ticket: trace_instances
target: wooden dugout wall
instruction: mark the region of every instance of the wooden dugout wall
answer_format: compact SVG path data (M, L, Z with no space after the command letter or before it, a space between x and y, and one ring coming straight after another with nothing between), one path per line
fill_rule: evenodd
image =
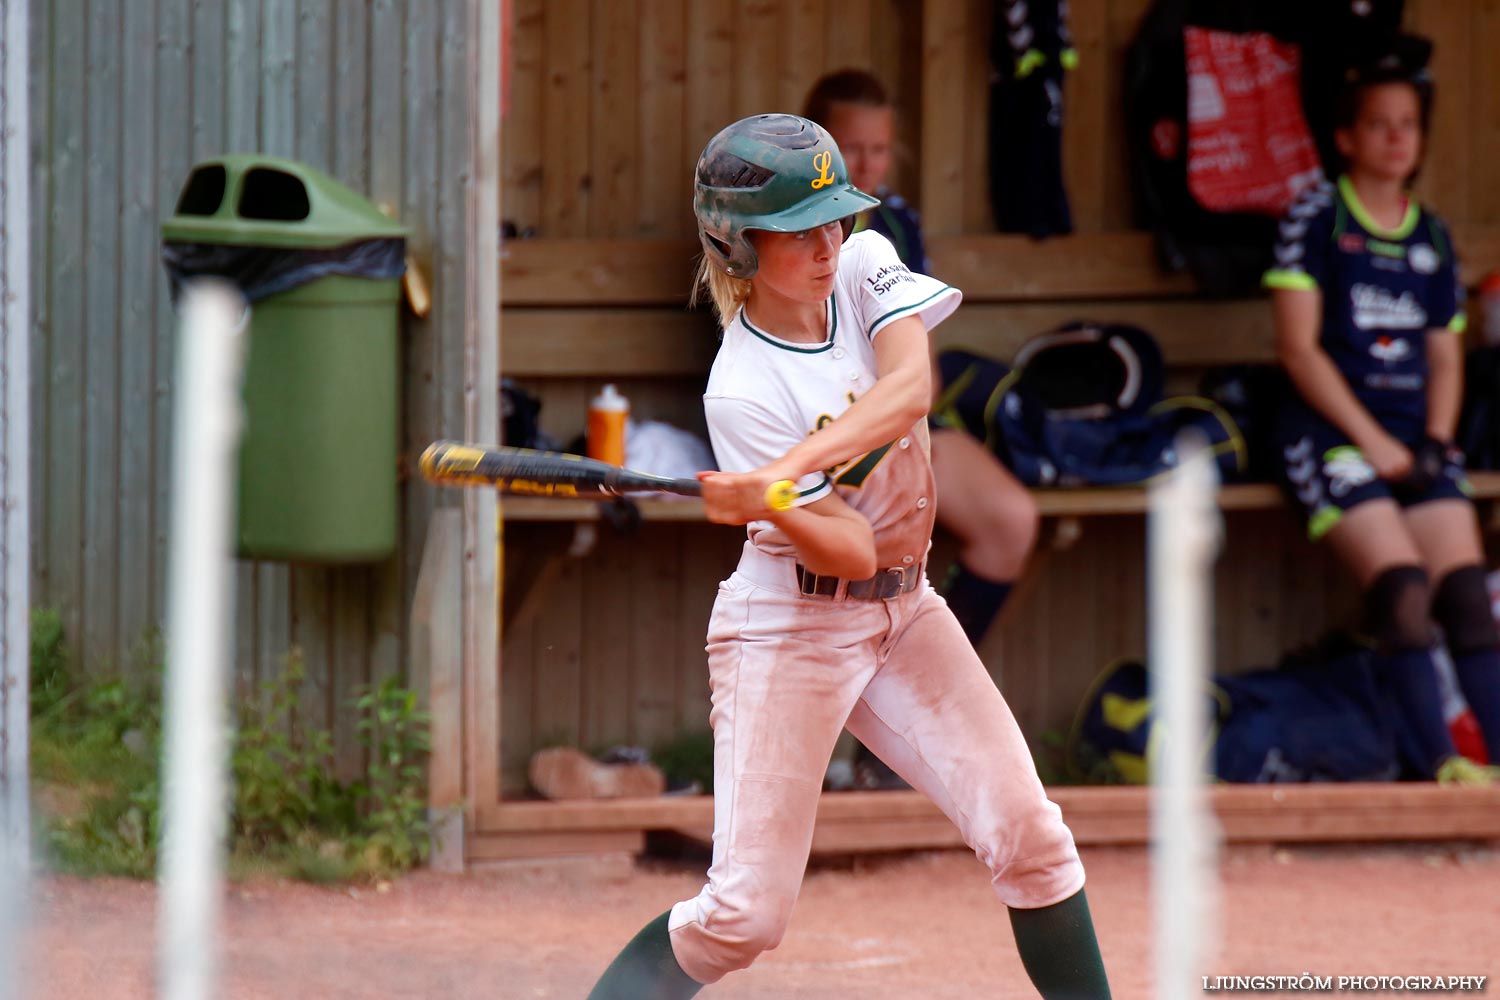
M823 71L845 65L871 67L898 95L903 157L895 186L918 200L928 235L957 241L989 232L985 113L989 0L752 0L707 4L681 0L518 0L501 214L542 239L611 240L596 257L574 243L546 302L507 305L502 364L544 398L543 425L563 441L579 433L586 400L604 380L620 382L639 415L701 430L700 377L586 370L585 359L566 372L531 370L532 344L517 342L524 331L613 330L634 322L649 345L652 329L682 329L686 319L672 304L602 307L587 302L592 277L602 283L634 240L690 236L690 162L713 131L736 117L766 109L797 110L808 85ZM715 582L731 568L740 542L736 533L700 524L647 524L631 538L603 530L592 554L553 564L531 602L521 597L572 537L569 525L509 523L506 558L511 615L504 640L501 751L505 791L521 791L528 752L550 742L653 744L705 724L708 694L701 638ZM1075 545L1059 550L1046 543L982 651L1033 744L1066 725L1090 678L1113 658L1144 653L1143 520L1124 515L1090 518ZM1500 196L1481 168L1500 150L1500 72L1488 55L1500 49L1500 4L1490 0L1408 0L1408 26L1436 41L1437 111L1419 192L1445 213L1480 259L1494 261ZM1258 666L1350 617L1355 595L1324 551L1306 545L1290 512L1262 509L1233 514L1217 581L1216 655L1222 670ZM1146 240L1135 242L1119 102L1124 50L1150 0L1071 0L1080 65L1067 82L1064 134L1065 177L1076 225L1078 254L1150 254ZM1271 331L1259 305L1199 306L1165 278L1153 291L1050 299L1046 274L1030 298L965 307L967 328L1035 329L1069 315L1129 318L1178 342L1230 336L1247 357L1265 357ZM1034 255L1023 245L977 264L1021 273L1068 254Z

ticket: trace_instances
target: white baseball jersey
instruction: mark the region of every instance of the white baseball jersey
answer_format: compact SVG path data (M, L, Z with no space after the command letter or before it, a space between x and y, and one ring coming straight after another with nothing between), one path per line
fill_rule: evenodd
M955 310L961 299L960 291L933 278L907 270L885 236L867 231L853 235L843 244L833 291L827 302L827 338L822 344L790 343L754 326L740 310L725 328L704 396L708 429L719 469L732 472L751 471L778 459L811 434L838 417L878 380L873 340L890 322L918 314L929 331ZM798 506L823 498L835 489L871 523L882 565L909 564L924 557L931 535L936 504L924 420L900 438L830 470L809 475L798 482ZM749 525L750 541L770 555L792 555L796 551L784 534L767 520Z

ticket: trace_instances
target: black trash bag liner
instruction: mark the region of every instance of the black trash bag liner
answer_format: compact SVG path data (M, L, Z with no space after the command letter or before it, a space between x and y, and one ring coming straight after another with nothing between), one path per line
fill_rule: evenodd
M176 301L183 284L192 279L205 276L222 277L234 282L250 304L331 275L382 280L398 279L405 273L405 239L398 237L382 237L325 249L234 246L201 243L169 242L162 244L162 259L170 280L172 300Z

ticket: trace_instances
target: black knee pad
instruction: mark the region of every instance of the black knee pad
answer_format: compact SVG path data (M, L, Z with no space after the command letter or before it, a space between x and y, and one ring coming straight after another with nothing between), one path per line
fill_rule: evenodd
M1500 647L1500 633L1492 614L1485 569L1477 564L1452 570L1439 582L1433 602L1433 615L1444 629L1450 651L1455 655Z
M1431 645L1433 638L1429 576L1423 568L1413 565L1403 565L1390 568L1379 575L1369 588L1365 596L1367 627L1384 650L1425 649Z

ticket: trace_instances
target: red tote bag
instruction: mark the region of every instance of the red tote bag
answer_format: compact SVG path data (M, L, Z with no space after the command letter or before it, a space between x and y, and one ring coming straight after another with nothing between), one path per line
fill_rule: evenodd
M1321 181L1323 174L1317 151L1302 111L1300 93L1300 53L1297 46L1264 33L1230 33L1187 26L1185 35L1188 82L1188 186L1195 200L1208 211L1281 215L1304 187Z

